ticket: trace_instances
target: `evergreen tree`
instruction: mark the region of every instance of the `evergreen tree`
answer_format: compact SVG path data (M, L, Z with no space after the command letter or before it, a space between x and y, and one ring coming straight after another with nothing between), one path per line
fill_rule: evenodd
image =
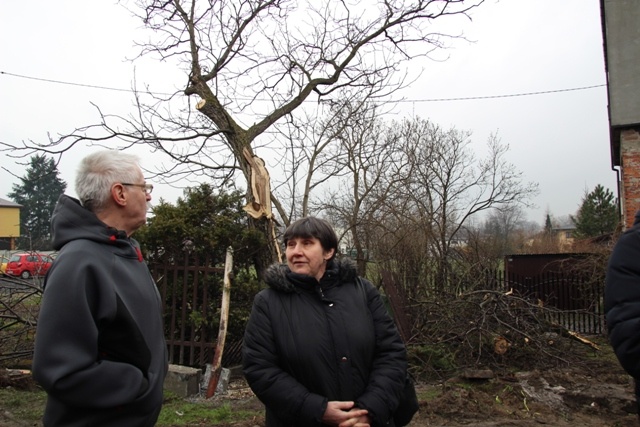
M152 266L152 270L160 268L167 263L182 263L185 255L189 257L189 265L196 263L202 266L209 255L211 267L224 267L227 248L233 247L234 284L231 300L232 309L229 313L227 337L230 341L241 339L249 316L254 296L260 288L253 266L255 256L266 248L260 233L248 227L247 215L243 208L245 201L244 195L238 191L226 192L205 183L195 188L190 188L185 191L185 196L178 199L175 205L161 201L153 209L153 215L145 226L136 231L135 237L140 243L146 258ZM217 301L221 296L221 276L212 271L200 277L197 286L206 287L210 301ZM190 327L218 330L219 315L211 309L205 319L200 312L192 312L190 316ZM175 294L167 293L167 306L180 305L183 291L180 287ZM185 286L194 286L190 281L185 279ZM171 336L172 331L167 331L167 336ZM199 335L203 331L193 331Z
M583 197L581 205L576 215L571 217L576 226L576 236L580 238L591 237L613 232L617 226L619 221L619 213L617 204L617 200L612 192L601 185L597 185L594 190Z
M549 213L547 213L545 222L544 231L545 233L550 235L552 232L553 227L552 226L551 218Z
M174 206L161 200L153 209L153 216L148 220L148 224L136 231L135 237L140 243L147 257L154 262L161 257L179 257L184 252L199 254L209 254L219 261L224 262L227 247L231 246L235 249L234 265L239 266L250 265L256 254L266 249L261 234L249 230L246 213L242 208L244 201L244 195L237 191L232 192L216 191L210 184L202 184L198 187L186 189L184 197L179 198Z
M44 155L35 155L30 158L30 163L26 171L26 175L20 179L20 183L12 185L12 192L8 194L9 198L23 206L20 210L20 229L21 237L18 241L18 247L27 250L44 250L51 249L50 221L54 207L60 195L64 193L67 185L59 176L57 166L52 158L48 158Z

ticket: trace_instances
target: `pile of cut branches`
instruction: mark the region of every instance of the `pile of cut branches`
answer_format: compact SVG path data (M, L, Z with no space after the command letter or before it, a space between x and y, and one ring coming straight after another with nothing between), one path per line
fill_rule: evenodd
M421 317L427 319L412 341L409 351L412 366L421 367L421 375L445 377L465 369L490 369L497 371L545 369L580 364L585 360L585 355L599 350L598 344L555 321L549 320L562 318L562 312L552 307L545 307L541 303L510 292L491 290L476 290L453 296L443 297L435 301L420 303Z
M17 279L4 277L0 290L0 367L16 367L29 365L33 354L34 339L42 292L39 281Z

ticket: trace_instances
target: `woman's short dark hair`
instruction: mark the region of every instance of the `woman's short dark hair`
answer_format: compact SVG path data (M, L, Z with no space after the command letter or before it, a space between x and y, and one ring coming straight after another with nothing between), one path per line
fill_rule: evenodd
M338 246L338 241L337 236L332 226L326 221L322 219L314 217L304 217L290 224L284 232L283 239L285 246L290 239L297 238L317 238L320 242L324 250L327 251L334 249L334 257L337 252Z

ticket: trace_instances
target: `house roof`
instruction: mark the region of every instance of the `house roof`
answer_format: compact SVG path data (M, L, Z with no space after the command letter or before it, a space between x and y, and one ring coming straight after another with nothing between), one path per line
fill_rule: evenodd
M17 207L19 208L23 206L19 204L5 199L0 198L0 207Z
M564 225L559 225L552 227L552 231L561 231L574 230L577 228L576 225L572 224L566 224Z

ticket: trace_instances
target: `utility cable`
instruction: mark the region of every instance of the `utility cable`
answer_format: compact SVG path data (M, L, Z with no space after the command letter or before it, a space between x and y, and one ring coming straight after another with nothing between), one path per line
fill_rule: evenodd
M410 99L392 100L386 102L405 103L440 102L462 101L492 99L529 96L585 90L597 88L606 86L606 84L595 85L572 88L521 93L496 95L476 96L465 97L445 98L421 99ZM129 89L116 88L103 86L62 81L23 75L0 71L0 75L5 75L20 78L45 82L50 83L59 84L96 89L135 93L147 93L153 95L173 95L168 93L143 91L136 91Z

